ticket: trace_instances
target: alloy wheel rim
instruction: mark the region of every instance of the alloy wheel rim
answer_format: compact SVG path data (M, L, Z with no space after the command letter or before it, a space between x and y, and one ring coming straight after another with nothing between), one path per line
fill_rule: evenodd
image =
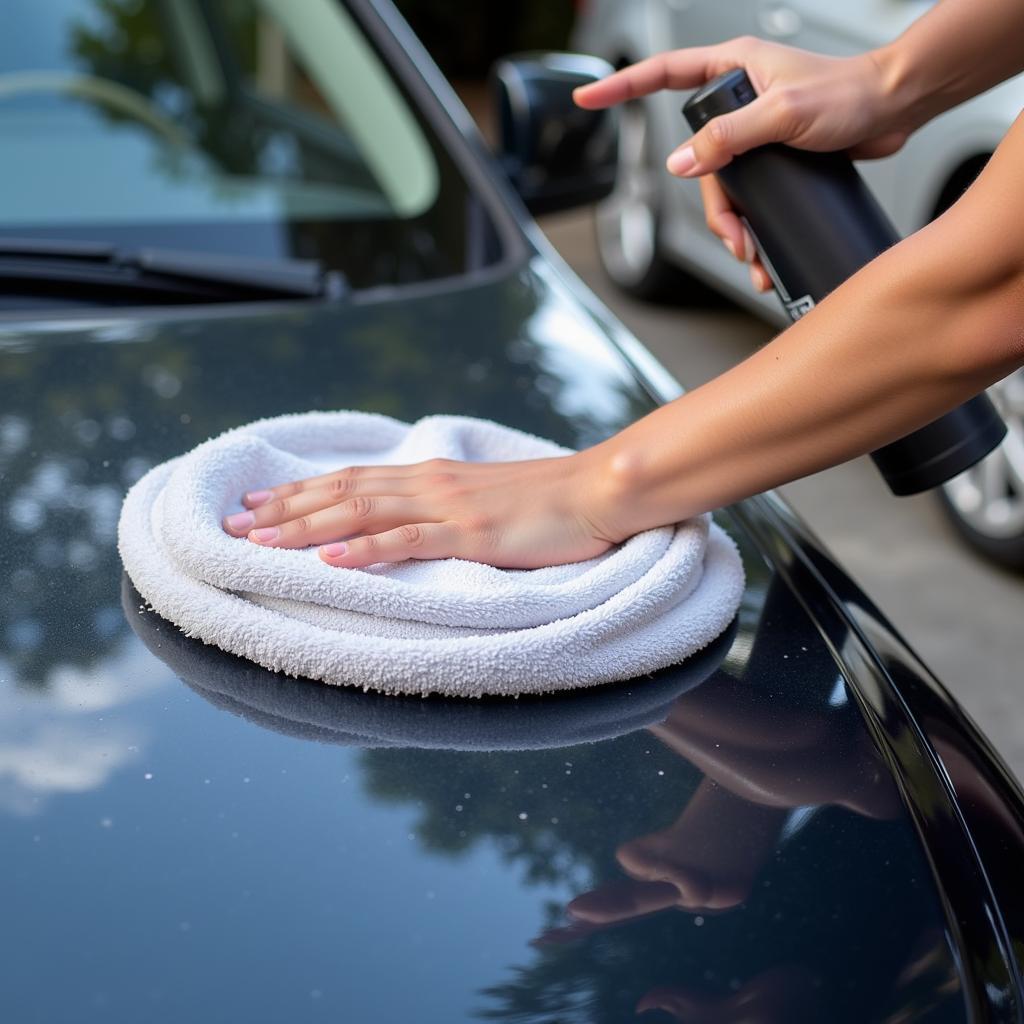
M975 466L946 483L943 490L952 508L962 521L978 533L993 539L1007 539L1024 533L1024 371L1018 371L989 388L988 393L1008 426L1006 438L992 453Z
M656 216L654 210L654 182L647 160L648 138L648 120L641 103L630 103L623 108L620 121L616 186L610 197L598 206L596 218L599 244L603 261L614 278L628 283L640 280L649 269L655 257L656 239Z

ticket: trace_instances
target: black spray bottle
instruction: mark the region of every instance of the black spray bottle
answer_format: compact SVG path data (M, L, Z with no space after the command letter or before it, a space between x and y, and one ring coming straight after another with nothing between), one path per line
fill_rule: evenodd
M797 320L849 276L900 239L897 232L851 162L844 154L810 152L772 143L736 157L715 173L754 238L758 252L791 319ZM927 426L872 453L873 460L894 494L907 495L933 488L971 467L996 447L1007 431L992 402L983 393ZM752 102L756 95L744 70L735 68L702 87L684 104L683 113L694 132L714 118Z

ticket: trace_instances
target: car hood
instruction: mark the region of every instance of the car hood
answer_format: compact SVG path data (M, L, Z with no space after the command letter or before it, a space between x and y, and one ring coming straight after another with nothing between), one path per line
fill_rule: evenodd
M733 630L693 661L640 680L559 697L473 701L384 697L283 678L188 639L147 610L120 571L114 536L124 490L149 468L228 428L262 417L313 409L366 409L410 420L438 412L487 417L576 448L593 444L649 410L654 402L621 352L622 329L598 310L586 310L552 265L538 257L488 278L338 304L276 305L11 322L0 325L0 563L7 592L0 606L0 841L7 1020L623 1021L645 1007L669 1019L734 1020L754 1006L766 1021L960 1020L965 1012L960 976L929 864L900 794L843 676L846 670L791 579L777 574L736 513L719 516L743 551L749 587Z

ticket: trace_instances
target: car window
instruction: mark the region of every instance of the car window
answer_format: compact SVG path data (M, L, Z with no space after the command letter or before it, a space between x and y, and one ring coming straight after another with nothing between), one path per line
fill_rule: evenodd
M0 235L60 237L182 247L274 257L314 257L345 273L356 287L436 277L461 272L496 249L470 236L490 230L457 167L344 4L327 0L134 0L17 0L0 43L0 133L6 149L4 189L0 191Z

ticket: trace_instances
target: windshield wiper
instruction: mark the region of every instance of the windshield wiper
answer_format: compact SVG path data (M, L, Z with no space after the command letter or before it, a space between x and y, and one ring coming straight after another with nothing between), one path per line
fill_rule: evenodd
M0 281L19 281L150 293L177 301L224 301L260 298L336 298L345 291L343 278L338 272L326 272L319 260L264 260L225 254L146 247L128 251L108 243L72 240L0 237Z

